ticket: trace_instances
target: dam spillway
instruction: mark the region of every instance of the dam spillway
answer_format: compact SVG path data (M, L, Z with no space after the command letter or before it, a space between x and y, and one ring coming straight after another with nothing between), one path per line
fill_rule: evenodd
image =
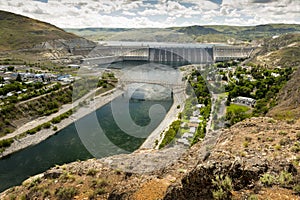
M89 65L102 64L125 61L143 61L163 63L197 64L211 64L215 62L222 61L245 58L251 57L250 56L253 51L255 49L251 47L237 46L207 45L199 44L182 44L164 45L163 43L160 45L135 46L127 45L128 46L120 45L100 45L94 48L88 56L81 60L81 63Z

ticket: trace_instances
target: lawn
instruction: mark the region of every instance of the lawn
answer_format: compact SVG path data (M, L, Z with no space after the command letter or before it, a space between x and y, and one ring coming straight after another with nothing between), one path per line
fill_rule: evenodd
M251 109L247 106L235 104L231 104L231 105L227 107L227 112L233 111L232 112L234 113L238 111L241 112L246 112L250 110Z

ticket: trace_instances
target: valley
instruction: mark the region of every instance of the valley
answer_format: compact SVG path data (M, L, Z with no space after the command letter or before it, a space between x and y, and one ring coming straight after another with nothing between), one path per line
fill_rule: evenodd
M1 199L166 199L299 199L300 191L300 143L299 78L300 26L296 24L271 24L252 26L234 26L214 25L162 28L106 28L62 29L46 23L11 13L0 11L0 58L0 165Z

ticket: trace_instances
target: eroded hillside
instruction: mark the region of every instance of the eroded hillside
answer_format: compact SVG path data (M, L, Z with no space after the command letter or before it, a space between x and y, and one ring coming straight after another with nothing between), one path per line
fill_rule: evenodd
M274 67L280 66L281 67L296 67L300 65L300 33L289 33L291 34L286 34L275 37L270 39L266 39L263 46L260 51L253 59L254 62L263 66Z

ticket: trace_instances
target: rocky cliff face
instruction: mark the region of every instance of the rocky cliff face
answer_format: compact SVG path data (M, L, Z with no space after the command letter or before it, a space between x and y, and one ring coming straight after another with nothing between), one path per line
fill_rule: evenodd
M14 195L22 196L31 199L42 199L46 198L53 199L61 199L63 194L67 194L76 199L133 199L137 200L154 199L163 199L167 200L176 199L240 199L299 199L300 169L300 120L290 124L268 118L252 118L239 123L228 129L222 130L219 134L215 134L216 138L216 143L213 147L211 142L204 141L195 145L187 151L183 152L183 149L179 148L160 151L152 150L141 150L129 155L120 155L98 160L90 160L82 162L77 162L54 168L36 177L25 181L22 185L9 190L0 195L1 199L8 199ZM167 160L171 161L165 167L156 169L157 164ZM175 154L182 155L176 160L172 160Z
M83 38L74 38L72 39L63 39L51 40L43 42L39 44L35 45L32 51L36 51L40 52L41 57L45 60L50 60L54 62L63 63L70 63L79 62L80 59L85 57L86 56L96 47L96 43L90 41Z

